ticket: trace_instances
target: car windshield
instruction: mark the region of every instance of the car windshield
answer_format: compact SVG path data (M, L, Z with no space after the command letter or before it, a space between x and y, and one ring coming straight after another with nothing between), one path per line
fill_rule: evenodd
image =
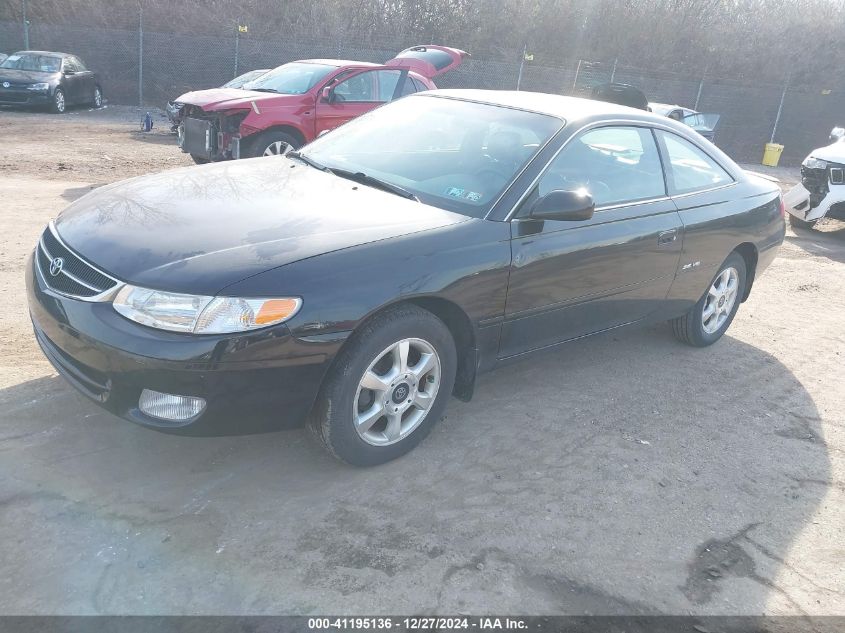
M52 73L59 72L61 68L62 58L58 56L28 53L16 53L8 57L0 64L0 68L14 69L28 71L45 72Z
M280 66L243 85L244 90L261 90L286 94L304 94L336 68L335 66L300 62L295 62Z
M524 166L565 122L558 118L494 105L427 96L413 96L401 99L345 124L307 146L302 153L312 160L329 168L354 173L363 173L411 192L424 203L475 217L485 216L499 196Z
M265 69L255 70L243 74L222 85L223 88L241 88L247 83L256 79L269 71Z

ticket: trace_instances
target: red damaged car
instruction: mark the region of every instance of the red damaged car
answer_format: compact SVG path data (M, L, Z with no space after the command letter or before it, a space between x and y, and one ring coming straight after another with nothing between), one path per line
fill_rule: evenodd
M440 46L416 46L403 51L383 65L343 60L314 59L291 62L275 68L239 89L221 88L186 93L175 100L180 147L198 163L279 154L298 148L320 135L382 104L412 93L437 88L431 79L459 66L469 54L461 50Z

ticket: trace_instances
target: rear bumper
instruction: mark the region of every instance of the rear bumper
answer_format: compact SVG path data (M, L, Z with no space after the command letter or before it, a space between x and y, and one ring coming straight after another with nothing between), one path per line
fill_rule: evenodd
M33 267L30 256L26 271L28 302L36 338L44 354L57 370L74 388L111 413L142 425L170 432L194 435L229 435L260 432L301 425L310 411L329 361L339 344L305 343L292 337L285 326L273 327L260 333L234 336L190 336L158 331L135 324L118 315L108 302L86 302L59 296L46 288ZM207 404L202 413L187 422L174 423L145 415L137 406L142 389L203 398Z

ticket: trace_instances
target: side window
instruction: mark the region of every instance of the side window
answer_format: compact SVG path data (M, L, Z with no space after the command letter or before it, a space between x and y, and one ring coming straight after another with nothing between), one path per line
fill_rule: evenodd
M377 76L379 85L379 96L378 101L385 102L392 100L398 82L402 74L401 70L382 70L374 72ZM405 74L405 81L399 96L405 96L415 92L411 78Z
M619 204L666 196L665 185L658 150L650 129L635 127L603 127L590 130L571 140L550 164L538 183L536 195L543 196L554 190L573 190L584 188L591 194L597 207Z
M425 91L429 89L423 83L417 79L412 79L416 91L418 92Z
M77 67L78 72L79 71L86 71L88 70L84 63L78 58L78 57L74 56L71 59L73 60Z
M667 176L671 186L670 188L673 194L687 193L712 188L733 182L733 178L717 163L702 150L688 141L676 135L661 131L660 134L668 157Z
M63 64L63 71L79 72L81 70L75 62L73 57L65 57Z
M335 101L340 102L378 102L377 98L374 73L379 71L368 71L356 74L338 83L333 92Z

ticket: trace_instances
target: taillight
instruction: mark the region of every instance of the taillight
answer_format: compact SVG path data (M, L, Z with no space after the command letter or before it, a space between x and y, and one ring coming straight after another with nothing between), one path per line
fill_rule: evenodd
M786 209L784 199L782 193L779 197L780 205L780 213L782 218L785 218L786 214Z

